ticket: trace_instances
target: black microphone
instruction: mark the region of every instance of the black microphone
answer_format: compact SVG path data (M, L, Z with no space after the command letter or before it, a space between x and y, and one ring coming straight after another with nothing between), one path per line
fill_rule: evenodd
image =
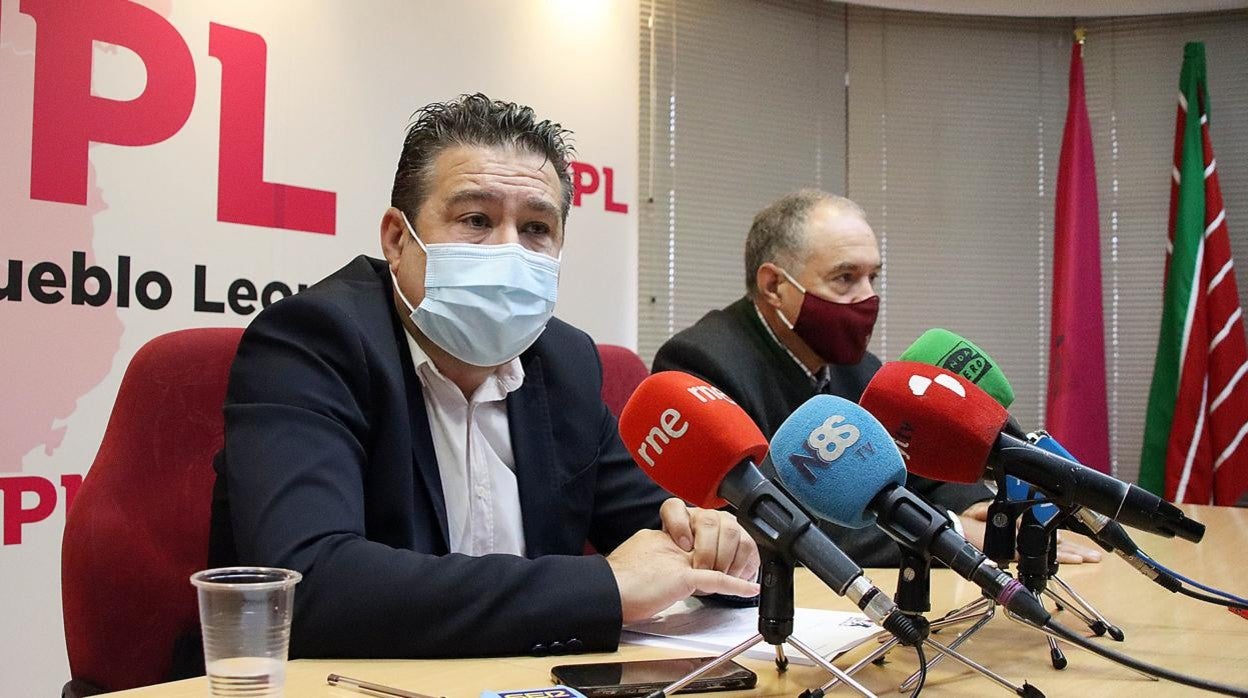
M962 576L978 585L989 597L1027 621L1042 627L1051 618L1039 601L1018 582L990 562L982 552L954 530L947 515L904 487L906 472L900 452L882 425L863 408L845 399L828 395L817 395L801 406L779 427L772 440L771 458L784 487L816 514L844 526L860 528L873 523L906 548L941 561Z
M1178 593L1183 587L1179 580L1157 568L1141 557L1138 546L1119 523L1102 514L1081 506L1069 509L1073 519L1066 521L1063 525L1090 538L1107 551L1117 555L1142 574L1169 591ZM1076 458L1057 440L1045 432L1027 434L1028 441L1037 447L1077 462Z
M997 436L988 460L989 471L1002 467L1006 473L1031 484L1042 491L1056 504L1073 507L1085 507L1122 523L1168 537L1176 536L1197 543L1204 537L1205 525L1188 518L1174 505L1135 485L1127 483L1037 447L1022 439L1003 433Z

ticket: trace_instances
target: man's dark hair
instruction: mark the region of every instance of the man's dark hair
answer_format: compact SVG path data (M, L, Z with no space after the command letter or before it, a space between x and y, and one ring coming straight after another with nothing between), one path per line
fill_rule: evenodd
M511 102L492 100L483 93L462 95L451 101L427 105L416 112L408 129L397 167L392 192L391 205L403 211L413 222L428 193L428 185L434 161L444 149L458 146L511 147L523 149L544 156L558 172L561 189L561 213L565 224L572 197L572 184L568 161L575 155L569 140L571 132L548 120L538 121L532 108Z
M862 208L849 199L816 189L807 188L787 194L770 204L756 215L746 239L744 257L747 293L752 299L758 295L757 270L766 262L777 264L796 277L802 272L807 257L805 225L810 212L819 204L828 203L838 210L850 213L866 220Z

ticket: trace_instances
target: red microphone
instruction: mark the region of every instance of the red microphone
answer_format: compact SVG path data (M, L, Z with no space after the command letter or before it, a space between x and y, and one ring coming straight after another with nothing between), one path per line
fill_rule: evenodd
M942 368L915 362L889 362L880 369L864 391L859 403L883 424L902 452L908 471L934 480L969 483L1003 472L1024 481L1044 492L1056 505L1067 507L1082 506L1125 524L1168 537L1177 536L1197 543L1204 535L1204 525L1186 517L1181 510L1146 490L1091 469L1002 431L1010 417L1003 407L976 385Z
M768 441L747 414L723 392L703 380L682 372L668 371L652 375L645 379L630 398L622 411L619 422L621 436L637 464L657 483L672 494L702 508L719 508L728 503L717 493L720 482L733 467L747 460L757 463L767 454Z
M761 547L773 553L790 565L800 562L839 595L852 599L865 614L910 646L921 642L925 633L861 573L862 569L832 542L790 496L761 474L755 463L767 455L768 442L749 416L722 391L694 376L678 372L660 372L645 379L630 398L619 418L620 435L639 467L659 485L676 496L702 507L718 507L731 502L741 525Z
M942 368L918 362L894 361L883 365L869 383L858 403L879 420L893 437L903 455L908 471L933 480L963 483L977 483L983 477L985 463L1009 416L1006 410L979 387L962 377Z

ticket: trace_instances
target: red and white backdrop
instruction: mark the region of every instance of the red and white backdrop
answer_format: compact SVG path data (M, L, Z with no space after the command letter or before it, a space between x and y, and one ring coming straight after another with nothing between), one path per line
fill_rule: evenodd
M157 334L193 326L243 326L265 305L329 273L360 252L379 256L377 233L407 121L417 106L470 91L522 102L576 131L578 192L569 227L557 314L603 341L636 346L637 3L608 0L478 0L450 3L401 0L293 0L258 3L246 0L0 0L0 516L0 677L24 695L52 694L67 677L60 603L59 547L66 507L93 460L124 368L138 347Z

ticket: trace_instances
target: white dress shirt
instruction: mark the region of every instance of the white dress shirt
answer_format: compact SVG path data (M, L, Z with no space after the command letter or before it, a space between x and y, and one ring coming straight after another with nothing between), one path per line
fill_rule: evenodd
M502 553L524 556L525 546L521 509L505 397L523 383L524 373L518 358L501 366L466 399L460 389L439 371L410 334L405 332L416 372L421 384L444 495L451 552L475 556Z
M818 375L810 370L792 351L789 347L779 340L759 309L757 304L751 303L758 318L771 340L785 352L792 360L807 376L815 387L817 393L822 393L830 376L830 369L826 364L821 367Z

